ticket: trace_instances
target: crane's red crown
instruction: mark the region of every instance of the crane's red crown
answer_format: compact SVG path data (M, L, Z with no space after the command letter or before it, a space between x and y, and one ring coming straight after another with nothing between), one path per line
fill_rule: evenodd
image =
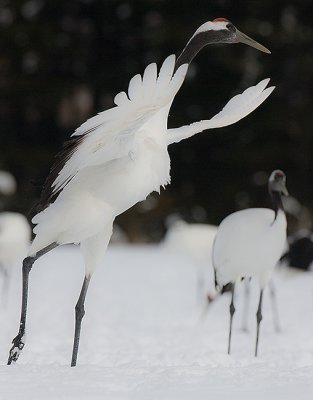
M211 22L224 22L222 21L226 22L229 22L229 20L225 18L216 18Z
M285 175L282 171L278 170L280 171L278 171L275 173L275 177L283 178Z

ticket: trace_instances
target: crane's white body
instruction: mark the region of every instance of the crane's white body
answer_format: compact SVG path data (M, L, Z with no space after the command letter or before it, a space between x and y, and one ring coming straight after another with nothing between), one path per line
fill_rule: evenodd
M263 208L252 208L245 210L239 211L232 214L225 218L219 226L213 248L213 264L216 271L216 277L219 285L224 285L230 282L235 282L243 277L258 277L261 289L267 284L271 276L273 269L280 258L284 250L286 241L286 228L287 226L285 213L279 208L276 219L274 210Z
M86 266L86 274L92 274L104 254L112 232L112 225L115 217L146 197L153 191L158 191L170 181L170 160L168 152L168 145L193 135L203 130L228 125L237 121L257 108L272 92L273 88L265 89L269 80L265 80L232 99L221 112L211 119L173 130L167 128L167 120L171 104L185 77L188 65L182 65L174 74L175 56L171 55L165 60L158 74L156 64L149 64L142 77L137 74L130 82L127 96L125 92L119 93L115 98L116 107L103 112L90 119L77 129L74 135L85 135L79 146L67 161L53 184L55 194L59 192L57 199L44 210L34 217L33 223L37 225L34 230L36 236L32 244L29 255L34 255L43 248L54 242L58 244L71 243L80 243Z
M26 254L30 244L31 234L31 230L27 220L23 215L15 212L0 212L0 266L8 272L13 265L22 257Z
M207 290L213 291L214 287L214 276L212 264L212 249L217 229L215 225L196 223L188 223L179 219L173 223L169 228L163 241L163 246L166 250L186 257L196 270L197 278L197 292L200 304L202 304L204 299L205 299Z
M190 258L194 264L208 270L212 265L212 248L217 231L217 227L209 224L195 223L190 223L180 220L173 223L168 230L164 239L163 244L165 248L171 251L174 251Z

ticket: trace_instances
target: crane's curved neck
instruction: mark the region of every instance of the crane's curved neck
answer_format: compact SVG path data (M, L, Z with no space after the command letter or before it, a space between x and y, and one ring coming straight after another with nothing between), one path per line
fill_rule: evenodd
M281 196L281 193L276 191L270 191L270 194L273 206L275 213L275 220L276 218L279 210L280 210L284 212L284 209Z
M209 44L218 43L227 43L227 30L210 30L208 31L200 32L196 34L191 38L182 52L177 59L175 66L175 72L182 64L190 64L196 55L200 52L202 48Z

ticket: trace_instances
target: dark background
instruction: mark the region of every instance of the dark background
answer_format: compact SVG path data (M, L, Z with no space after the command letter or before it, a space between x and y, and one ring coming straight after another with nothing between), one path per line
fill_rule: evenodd
M53 161L53 157L77 126L96 113L112 106L114 94L127 88L129 79L151 62L161 63L167 55L180 52L196 29L203 23L217 17L228 18L242 31L271 49L270 56L241 44L206 47L195 59L189 71L188 77L176 98L170 113L169 128L203 119L208 119L221 109L231 96L267 77L278 87L268 100L252 114L233 126L205 132L169 148L172 161L172 184L159 196L155 194L122 215L117 220L133 241L159 239L164 232L168 214L178 214L190 222L206 222L217 224L228 214L240 208L269 205L266 184L268 175L275 167L286 171L289 191L303 206L300 218L290 217L290 230L300 227L310 227L313 208L313 100L313 48L312 1L234 1L226 0L204 1L153 0L131 1L98 0L54 1L41 0L15 1L0 0L0 169L11 171L18 181L18 192L6 202L6 208L27 214L38 199L40 188Z

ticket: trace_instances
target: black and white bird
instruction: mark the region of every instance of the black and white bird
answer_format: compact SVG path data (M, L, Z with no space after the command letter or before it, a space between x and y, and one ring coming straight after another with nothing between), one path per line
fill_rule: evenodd
M149 64L143 74L134 76L129 83L128 94L122 92L116 95L114 101L116 106L98 114L81 125L74 133L57 157L44 186L40 204L41 211L33 218L35 238L31 246L29 256L23 261L23 282L22 305L19 333L14 339L8 360L8 365L17 360L25 342L25 328L28 288L28 277L33 264L37 259L59 245L70 243L80 244L86 267L85 277L76 307L75 332L71 365L76 366L82 318L84 314L84 302L91 277L104 255L112 233L112 225L115 218L138 202L144 200L149 193L156 191L170 182L170 159L168 151L168 145L190 137L203 130L225 126L235 123L258 107L272 93L273 87L267 88L268 78L231 99L222 111L209 120L205 120L175 129L168 129L167 121L172 101L184 81L189 65L198 52L205 46L211 43L244 43L269 54L266 48L237 30L231 22L221 17L212 21L206 22L197 29L176 61L174 54L166 58L158 72L156 63Z
M271 173L268 183L269 193L272 199L273 209L263 208L252 208L236 212L225 218L219 226L213 248L213 264L215 272L217 286L221 288L228 284L231 284L230 322L228 346L228 353L230 355L233 316L235 311L234 302L235 283L244 278L249 278L254 277L258 279L260 290L260 294L257 315L257 331L255 349L255 356L257 356L258 350L260 323L262 319L262 306L263 290L270 280L273 269L280 258L284 250L286 241L286 232L287 224L282 202L282 195L288 195L286 187L286 175L280 170L276 170Z

